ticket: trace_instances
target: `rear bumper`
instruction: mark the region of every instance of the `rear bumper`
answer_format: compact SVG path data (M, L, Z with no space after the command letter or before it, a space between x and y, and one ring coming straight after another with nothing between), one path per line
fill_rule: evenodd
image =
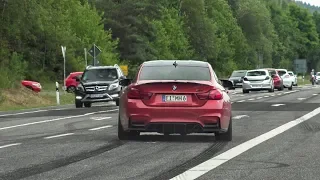
M244 90L267 90L272 88L272 85L268 83L258 83L260 84L256 83L254 84L252 83L243 83L243 86L242 86Z
M142 101L138 100L129 100L129 106L125 112L121 112L124 109L120 108L120 111L121 119L125 125L124 129L131 130L137 130L142 132L177 133L183 132L184 133L201 133L224 132L228 129L231 113L231 103L224 103L221 101L208 101L204 106L200 107L151 107L144 105Z
M287 88L292 86L293 82L294 81L288 80L284 80L283 83L285 85L283 86Z

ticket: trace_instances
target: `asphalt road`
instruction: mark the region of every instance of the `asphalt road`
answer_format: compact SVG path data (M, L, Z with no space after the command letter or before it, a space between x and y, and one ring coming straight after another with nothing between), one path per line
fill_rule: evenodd
M258 92L254 92L244 95L238 90L230 91L233 103L233 126L234 136L233 141L228 143L216 141L213 135L189 135L184 138L180 136L172 136L168 138L154 134L147 134L134 141L118 141L117 136L117 108L113 105L97 106L90 108L76 109L68 107L52 110L48 109L19 112L18 114L13 112L0 114L0 179L25 179L29 180L58 179L93 179L97 180L144 179L160 180L169 179L197 179L201 180L226 179L316 179L320 176L320 156L318 156L320 149L320 114L319 104L320 100L320 88L307 86L305 87L295 87L292 91Z

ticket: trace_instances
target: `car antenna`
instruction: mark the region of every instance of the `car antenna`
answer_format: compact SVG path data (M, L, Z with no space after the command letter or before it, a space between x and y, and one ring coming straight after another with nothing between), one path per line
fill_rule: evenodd
M178 64L177 64L176 60L173 64L174 67L175 65L175 69L176 68Z

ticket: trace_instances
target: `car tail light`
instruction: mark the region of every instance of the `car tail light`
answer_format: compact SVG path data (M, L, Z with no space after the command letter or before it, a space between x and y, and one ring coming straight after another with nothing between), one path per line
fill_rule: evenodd
M265 79L265 80L269 80L270 78L268 75Z
M153 93L144 92L138 91L140 90L133 87L131 88L130 89L127 95L128 99L150 99L152 97Z
M218 89L214 89L206 93L198 93L196 94L199 99L202 100L219 100L223 99L223 93Z

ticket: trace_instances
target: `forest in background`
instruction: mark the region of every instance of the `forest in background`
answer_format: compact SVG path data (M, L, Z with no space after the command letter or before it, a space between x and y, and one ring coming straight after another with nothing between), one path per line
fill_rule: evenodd
M156 0L45 0L0 0L0 88L11 88L15 82L25 79L43 82L63 80L63 58L60 45L66 46L67 73L74 71L83 71L85 66L84 55L84 48L90 49L93 44L98 45L102 52L99 56L101 65L125 64L129 65L129 74L134 74L138 66L145 61L159 59L194 59L210 62L219 76L226 76L236 69L250 69L258 67L271 67L292 69L292 61L297 58L308 58L308 67L320 71L320 13L289 0Z

